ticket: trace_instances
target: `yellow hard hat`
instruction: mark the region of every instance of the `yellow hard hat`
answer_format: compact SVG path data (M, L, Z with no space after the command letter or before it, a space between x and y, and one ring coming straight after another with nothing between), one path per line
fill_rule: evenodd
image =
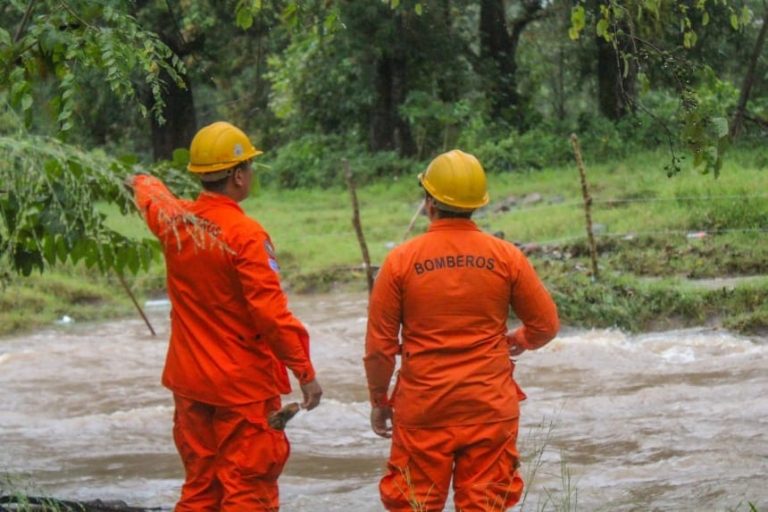
M190 161L187 167L189 171L198 174L206 174L227 169L261 154L262 151L254 147L246 135L238 128L228 122L215 122L199 130L191 142L190 151Z
M433 159L424 173L419 174L419 180L424 189L436 200L452 210L469 211L479 208L488 204L489 200L485 173L479 161L472 155L457 149L444 153Z

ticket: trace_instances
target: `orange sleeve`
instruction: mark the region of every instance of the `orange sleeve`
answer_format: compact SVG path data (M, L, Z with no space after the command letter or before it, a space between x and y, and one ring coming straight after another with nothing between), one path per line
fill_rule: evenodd
M181 203L158 178L147 175L135 175L132 184L136 203L150 230L159 238L163 237L173 225L175 216L188 214Z
M369 306L364 363L367 379L371 403L375 406L384 406L389 404L388 393L389 384L395 369L395 357L399 350L399 335L402 317L401 304L402 293L395 276L393 259L391 255L385 261L377 276L369 302Z
M248 236L235 258L236 267L250 315L257 329L276 357L292 371L302 385L315 379L315 372L309 356L309 336L304 326L288 309L287 299L281 288L277 272L277 264L272 255L268 253L266 244L272 244L266 234L259 232Z
M519 272L512 289L511 306L517 317L522 321L523 325L512 333L510 342L517 344L528 350L533 350L541 347L555 337L559 329L559 322L556 305L528 260L523 254L519 252Z

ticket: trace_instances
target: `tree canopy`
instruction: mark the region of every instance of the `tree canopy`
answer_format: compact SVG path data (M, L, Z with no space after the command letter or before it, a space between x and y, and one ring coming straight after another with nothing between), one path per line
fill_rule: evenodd
M345 156L371 180L406 173L435 153L459 145L476 153L490 172L512 172L562 162L569 158L567 134L578 132L587 152L599 157L663 145L670 149L669 175L680 172L686 153L700 170L718 175L725 150L737 135L745 143L763 138L768 124L768 87L764 46L768 6L764 0L578 0L420 0L242 0L222 2L211 0L9 0L0 7L0 242L4 271L27 273L53 263L83 261L104 271L134 271L147 264L155 249L154 242L128 240L106 226L99 204L114 203L127 212L132 201L122 186L122 178L140 168L163 175L179 192L191 193L195 186L181 171L190 139L199 126L224 118L244 128L267 152L265 160L274 170L264 178L282 186L327 186L340 183L338 162Z

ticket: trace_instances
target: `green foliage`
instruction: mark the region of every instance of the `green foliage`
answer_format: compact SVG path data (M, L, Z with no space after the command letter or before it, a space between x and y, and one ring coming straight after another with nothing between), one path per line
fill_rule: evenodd
M235 9L235 21L238 27L244 30L250 29L253 25L256 18L263 15L265 11L273 11L278 15L284 24L292 30L298 30L310 25L317 23L316 27L328 30L336 29L338 22L338 12L332 2L321 0L288 1L283 3L260 0L238 0Z
M552 272L544 270L544 277L557 304L560 317L564 323L587 325L595 327L616 327L632 332L651 329L664 329L681 325L687 326L700 325L712 318L725 318L726 326L747 333L764 331L768 325L768 312L764 306L768 297L768 289L765 285L755 286L744 285L733 288L724 287L700 290L675 280L665 281L645 281L628 274L602 273L600 282L592 282L583 273L568 273Z
M699 85L687 93L681 118L683 125L682 133L685 142L693 154L693 163L695 167L702 167L705 173L712 171L717 177L722 166L723 155L728 147L730 140L728 136L729 130L727 114L735 107L739 93L733 84L720 80L711 68L704 66L700 71Z
M76 110L86 108L87 100L77 96L85 78L98 76L116 98L136 105L143 114L149 114L138 96L145 91L153 100L152 114L158 123L163 123L163 75L183 86L180 74L185 72L182 62L154 33L144 30L123 2L40 1L36 2L14 2L2 7L5 23L16 23L13 40L6 29L0 30L0 114L6 121L0 133L0 271L26 274L65 262L98 268L102 272L134 273L147 268L157 249L156 241L129 239L105 225L105 216L96 206L101 202L115 203L125 214L133 208L132 198L123 185L123 179L132 172L136 159L115 160L97 152L84 151L57 138L28 133L27 129L44 109L31 109L44 92L53 90L47 111L55 120L57 136L63 137L74 128ZM162 165L157 172L164 174Z
M580 322L597 327L617 327L630 331L638 331L646 327L653 319L660 318L673 319L677 317L689 318L693 322L704 320L700 316L700 303L695 295L680 291L671 286L646 286L627 276L602 274L600 282L591 282L587 276L579 273L549 276L547 281L557 305L560 316L564 323Z
M358 184L366 183L376 178L389 177L411 174L415 166L414 162L400 157L394 152L367 153L361 143L343 137L330 135L318 136L308 135L289 142L271 154L265 156L264 162L271 168L262 174L260 180L266 185L278 185L285 188L324 187L345 186L343 159L348 160Z
M466 123L471 116L476 107L470 99L464 99L454 102L445 102L436 98L431 94L421 91L412 91L400 109L401 114L408 120L413 131L417 150L416 157L420 159L429 156L430 151L444 152L454 147L462 124Z
M512 172L536 169L571 161L573 158L567 137L548 130L532 129L521 134L514 131L510 133L505 137L497 140L490 139L473 150L489 172Z
M114 95L120 100L133 102L143 114L147 114L146 108L138 100L138 93L133 81L142 80L153 98L153 114L160 123L164 122L161 71L182 86L183 63L155 34L144 30L120 2L97 3L82 1L57 2L51 1L27 3L12 2L5 12L6 20L19 23L13 41L6 30L0 31L0 92L6 92L9 102L30 122L37 81L55 80L58 93L50 105L60 131L68 133L74 126L73 115L77 107L79 78L91 72L98 73ZM29 7L29 16L24 15Z
M636 0L629 2L607 0L601 4L595 22L595 35L611 44L617 52L625 78L631 66L654 69L657 75L670 78L676 89L679 107L675 116L656 115L657 124L668 123L664 128L670 135L674 134L692 153L694 166L701 168L703 173L711 172L717 177L722 166L724 154L729 144L727 112L735 104L735 87L716 76L708 64L693 60L690 50L694 49L701 37L714 30L710 23L715 17L724 25L726 17L721 15L723 9L733 30L740 30L748 24L752 15L747 5L739 7L729 0L709 2L705 0L688 4L664 0ZM587 26L586 2L582 0L571 9L571 25L569 31L570 38L577 41ZM668 174L673 175L681 171L680 158L673 152ZM649 88L649 75L641 72L641 84L645 89ZM651 111L638 101L635 106L650 115ZM662 40L667 34L676 32L678 39ZM681 44L687 54L677 50ZM723 96L726 89L730 89L728 97Z
M141 268L147 267L156 249L156 243L150 240L135 242L105 227L105 215L95 207L99 201L115 202L126 213L132 206L132 199L121 182L131 169L125 164L96 154L85 153L49 138L26 135L18 136L0 136L0 181L4 186L0 199L0 244L2 255L0 268L28 275L35 269L43 271L46 266L66 262L75 263L83 261L88 268L96 267L103 272L115 271L122 273L128 270L135 273Z
M35 270L40 271L57 264L82 262L87 268L95 268L104 273L134 273L147 268L159 249L157 241L148 239L137 240L129 238L106 225L106 216L99 208L99 204L105 202L113 204L124 214L135 212L132 194L124 185L124 179L134 173L135 158L113 159L97 151L88 152L50 137L31 135L24 130L12 115L7 120L16 123L16 130L0 131L0 268L3 276L11 272L28 275ZM188 194L197 188L186 172L180 172L187 160L186 151L180 151L175 161L160 164L153 170L180 194Z
M688 228L697 230L718 231L733 229L752 229L759 230L768 226L768 202L765 198L752 196L752 191L744 189L741 194L735 195L729 199L709 199L707 194L693 194L689 192L679 193L686 196L679 199L680 203L685 206L688 212Z
M274 56L269 59L269 77L272 83L270 106L277 117L285 123L285 132L290 134L351 132L360 125L362 105L370 102L370 92L361 82L362 69L357 61L346 54L344 43L335 35L320 36L311 32L295 36L281 56Z
M673 0L635 0L629 1L607 0L601 4L595 26L595 34L610 43L623 34L617 33L619 22L628 20L638 23L645 22L648 26L660 23L667 23L677 31L685 48L694 47L699 38L697 31L709 24L714 11L724 6L728 14L728 20L733 30L738 30L751 21L752 12L747 5L739 6L731 0L701 0L689 3L684 3ZM581 0L571 8L571 24L568 35L574 40L579 39L586 26L586 0Z
M82 267L51 268L43 275L33 275L22 278L12 278L4 285L0 300L0 334L4 335L37 327L48 326L66 314L77 322L104 319L105 317L130 314L133 307L127 297L117 292L119 284L102 279L94 279L93 274Z

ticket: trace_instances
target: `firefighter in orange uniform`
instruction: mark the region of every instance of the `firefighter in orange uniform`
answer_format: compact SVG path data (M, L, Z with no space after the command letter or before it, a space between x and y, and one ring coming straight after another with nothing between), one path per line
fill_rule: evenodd
M189 170L199 176L204 190L194 202L176 199L158 179L140 174L131 180L138 206L149 227L162 243L167 272L167 285L171 306L171 335L162 381L173 393L175 404L173 436L187 474L175 512L249 512L279 509L277 481L291 449L284 432L270 428L266 416L281 407L280 395L291 392L286 366L298 380L303 396L303 408L310 410L317 406L322 395L309 354L309 337L305 328L290 312L278 279L278 266L271 240L260 224L246 215L237 203L249 196L252 178L252 159L261 153L238 127L221 121L202 128L191 141Z
M555 305L528 260L514 245L481 232L471 218L473 211L489 203L484 169L474 156L455 149L436 157L419 179L426 194L425 209L430 220L428 232L394 249L387 257L376 280L370 301L364 360L372 406L371 425L376 435L393 438L387 471L379 486L383 504L389 511L442 511L452 480L456 510L467 512L507 509L519 501L523 490L517 447L519 401L525 397L513 379L514 361L510 358L542 346L555 336L560 326ZM402 358L391 399L388 393L397 353ZM523 325L508 333L507 324L510 307Z

